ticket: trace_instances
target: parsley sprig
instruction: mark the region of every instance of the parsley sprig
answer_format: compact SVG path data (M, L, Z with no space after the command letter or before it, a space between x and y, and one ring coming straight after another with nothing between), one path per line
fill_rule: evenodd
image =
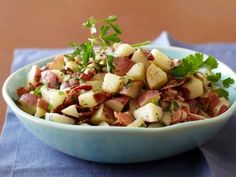
M178 65L173 68L171 72L172 76L173 76L178 79L182 79L190 76L196 74L199 70L200 69L205 67L207 70L206 75L207 80L211 82L217 93L221 96L228 98L229 93L228 92L228 91L224 89L227 88L232 87L232 85L235 81L231 78L229 77L225 79L221 80L221 74L220 72L214 73L212 70L216 69L218 67L218 63L216 59L212 56L209 56L205 61L203 54L199 53L195 53L195 54L188 55L187 57L183 58L181 64Z

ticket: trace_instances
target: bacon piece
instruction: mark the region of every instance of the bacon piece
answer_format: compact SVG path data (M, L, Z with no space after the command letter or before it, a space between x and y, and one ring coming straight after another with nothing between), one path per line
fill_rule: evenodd
M205 117L197 114L189 113L188 116L191 121L200 120L206 119L205 118Z
M130 59L126 57L115 57L114 60L114 66L115 68L114 73L117 75L122 76L126 75L126 74L129 70L135 63L135 62Z
M143 54L147 57L148 60L153 61L154 60L154 56L152 55L150 51L145 50L144 52L143 50Z
M165 90L171 88L177 87L183 85L184 84L186 80L180 80L182 81L176 80L170 80L165 84L167 85L160 89L161 90Z
M101 103L111 98L112 96L112 94L103 92L99 93L95 93L94 96L94 97L97 103Z
M30 92L29 91L28 89L27 91L27 89L23 87L19 87L16 92L18 93L16 94L20 97L25 94Z
M37 107L39 107L45 110L48 110L49 103L43 99L41 98L40 97L37 101Z
M117 117L117 121L113 124L121 126L126 126L133 122L134 120L134 119L131 115L131 114L127 112L121 113L114 112L116 113L114 113L115 117L116 119Z
M218 115L220 115L227 111L228 110L228 106L226 105L222 105L219 112L218 111Z
M79 93L72 89L68 94L68 95L65 99L63 103L64 106L67 107L73 104L78 104L78 99Z
M81 73L79 78L85 81L87 81L91 79L92 77L93 79L94 73L94 72L90 70L86 73Z
M80 85L73 88L74 91L78 92L82 90L88 91L92 89L92 86L91 85L83 84L84 85Z

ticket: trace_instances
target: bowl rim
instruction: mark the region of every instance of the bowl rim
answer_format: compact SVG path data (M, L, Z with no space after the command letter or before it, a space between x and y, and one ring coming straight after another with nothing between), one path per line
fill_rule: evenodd
M201 120L186 122L181 123L172 125L164 126L166 127L153 128L131 127L106 126L86 126L72 125L54 122L49 121L45 121L44 119L36 117L25 112L18 107L13 100L9 94L8 95L7 88L9 83L13 77L13 76L29 67L35 64L37 64L50 59L56 55L51 55L53 56L46 57L26 65L18 69L9 75L7 79L5 81L2 88L2 94L5 101L15 114L15 115L19 115L22 118L32 122L36 124L40 124L41 126L45 126L49 128L64 129L64 130L75 131L79 130L80 131L94 131L96 132L105 131L114 132L112 131L133 132L142 132L146 133L155 132L159 132L171 130L180 129L188 127L198 126L211 124L223 120L221 119L226 119L232 115L235 112L236 108L236 100L232 103L229 109L224 113L220 115L213 118ZM169 50L183 52L194 53L199 52L193 50L177 47L164 47L153 45L149 45L141 48L151 49L156 48L157 48L161 50ZM231 71L229 72L235 73L232 69L220 61L218 59L219 64L224 66L225 67ZM205 57L206 56L209 56L207 55L203 53ZM65 51L64 53L61 54L65 54ZM235 77L236 79L236 74Z

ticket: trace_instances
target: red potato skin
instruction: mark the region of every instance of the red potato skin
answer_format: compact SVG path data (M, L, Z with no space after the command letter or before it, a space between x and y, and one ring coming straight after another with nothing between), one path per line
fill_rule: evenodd
M52 89L56 89L58 84L58 78L56 74L49 70L45 70L47 71L43 71L41 74L41 81L44 83L48 83L48 87Z
M39 66L37 65L32 66L35 67L35 77L34 77L36 82L39 82L41 77L41 71Z
M115 117L116 119L117 117L117 121L113 124L117 125L118 124L120 126L126 126L133 122L134 120L134 119L131 115L131 114L127 112L121 113L114 112L116 113L114 113Z
M138 96L136 101L138 106L144 106L145 103L150 99L156 96L160 96L160 92L156 90L147 90L147 91Z
M27 89L23 87L19 87L16 92L18 93L16 94L20 97L25 94L30 92L29 91L28 89L27 91Z
M70 88L70 84L69 81L66 81L62 83L60 87L60 90L67 89L65 88Z
M38 98L38 97L33 94L29 93L25 93L27 94L23 94L20 98L19 101L22 102L26 103L33 106L35 105L36 106Z
M135 62L130 59L126 57L118 57L114 58L114 68L115 66L114 74L121 76L127 75L126 74L129 70L135 63Z
M228 106L227 105L223 105L220 109L217 115L218 115L222 114L228 110Z

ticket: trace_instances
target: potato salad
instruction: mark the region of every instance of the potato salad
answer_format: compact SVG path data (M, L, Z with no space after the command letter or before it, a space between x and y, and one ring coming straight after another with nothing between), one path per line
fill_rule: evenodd
M92 17L82 25L89 29L91 35L87 41L83 43L71 42L70 46L74 48L72 52L67 54L55 56L52 61L43 66L33 65L27 76L25 87L16 88L19 99L15 101L23 111L47 121L84 126L108 126L141 127L153 128L166 126L189 121L194 121L212 118L225 112L229 108L228 93L225 88L230 87L235 81L230 78L221 79L221 73L213 72L218 66L217 60L211 56L205 59L202 53L195 53L180 59L173 59L169 57L162 51L157 48L147 50L141 47L149 42L130 44L121 42L119 35L122 33L120 27L116 24L117 16L110 16L106 18L97 20Z

